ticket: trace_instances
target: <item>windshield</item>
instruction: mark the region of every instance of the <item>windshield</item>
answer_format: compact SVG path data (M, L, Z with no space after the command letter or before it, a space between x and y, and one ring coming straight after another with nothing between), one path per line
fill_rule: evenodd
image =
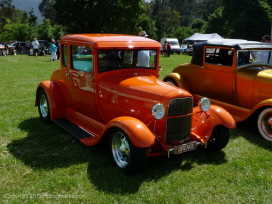
M122 69L138 68L147 69L155 69L156 67L156 60L157 50L130 50L132 49L126 50L119 50L113 49L115 50L100 50L98 51L98 55L99 73L115 70Z
M169 40L169 42L170 42L172 46L177 45L179 45L178 41L173 41Z
M237 54L237 67L246 66L244 65L253 64L272 64L272 58L271 54L272 50L239 50Z

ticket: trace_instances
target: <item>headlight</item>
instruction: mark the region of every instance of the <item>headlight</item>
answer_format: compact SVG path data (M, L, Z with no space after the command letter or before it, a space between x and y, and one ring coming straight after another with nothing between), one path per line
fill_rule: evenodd
M211 103L209 98L202 98L201 100L200 98L199 105L201 109L201 110L205 112L209 110L210 108Z
M156 119L160 119L163 118L163 117L165 113L165 107L161 104L159 103L155 105L152 109L152 114Z

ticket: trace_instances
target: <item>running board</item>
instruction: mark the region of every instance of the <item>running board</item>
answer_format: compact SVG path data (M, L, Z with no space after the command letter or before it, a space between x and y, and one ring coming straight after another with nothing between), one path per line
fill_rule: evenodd
M85 130L81 128L72 122L68 120L65 118L61 118L59 119L51 120L55 123L66 130L70 133L76 137L81 140L82 139L93 137L95 137L89 133Z

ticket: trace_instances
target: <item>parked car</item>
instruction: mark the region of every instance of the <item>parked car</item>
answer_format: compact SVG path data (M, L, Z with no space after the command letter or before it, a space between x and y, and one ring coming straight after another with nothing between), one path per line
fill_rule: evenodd
M17 54L26 54L27 52L26 47L25 49L26 42L20 42L19 43L19 47L15 45L19 42L16 42L12 42L10 46L14 48L12 49L15 50L16 55Z
M180 50L181 54L185 53L186 48L187 50L187 45L184 44L180 46Z
M128 173L133 173L143 170L148 156L153 156L177 154L193 150L199 145L211 150L219 151L226 146L229 140L229 129L236 127L235 121L227 111L217 106L210 105L210 101L207 97L200 99L198 105L193 108L193 99L191 93L159 80L159 71L160 43L151 39L129 35L107 34L76 34L64 36L60 41L60 69L54 71L49 80L41 82L37 87L35 104L38 108L41 121L48 122L52 121L64 128L79 139L84 145L93 146L103 139L110 142L111 155L117 167Z
M40 45L39 51L39 55L45 55L50 54L49 47L50 45L48 41L46 40L38 40L38 41Z
M46 40L38 40L39 44L38 55L43 56L44 56L48 54L50 54L49 47L50 45L48 41ZM28 53L30 55L28 56L33 56L33 54L34 54L32 50Z
M5 48L4 44L0 44L0 55L4 56L9 55L14 55L15 52L14 51L13 47L9 45L8 46L8 51L5 50Z
M165 41L172 43L171 44L171 54L175 53L179 54L181 53L180 49L180 45L178 39L176 38L162 38L160 42L162 46Z
M188 54L188 55L192 56L193 52L193 48L192 45L188 45L184 52L184 54Z
M171 73L164 77L164 81L184 89L192 93L195 104L201 97L209 97L214 105L218 105L226 109L234 118L237 123L245 120L251 116L255 118L259 132L264 139L272 142L272 63L272 43L264 43L242 40L225 39L223 40L211 40L206 42L198 43L193 45L194 52L192 58L191 63L178 65Z

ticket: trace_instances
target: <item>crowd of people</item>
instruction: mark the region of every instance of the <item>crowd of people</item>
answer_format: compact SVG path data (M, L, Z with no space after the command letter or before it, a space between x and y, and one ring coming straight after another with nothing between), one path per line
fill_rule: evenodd
M59 40L56 40L56 42L53 38L50 44L40 43L39 42L37 39L38 38L34 38L32 42L29 41L25 42L15 41L10 44L10 46L7 42L1 43L0 44L1 45L5 46L4 47L3 55L8 56L6 55L12 54L16 55L17 54L28 54L32 56L38 57L38 55L45 55L51 53L50 60L51 61L59 61Z

